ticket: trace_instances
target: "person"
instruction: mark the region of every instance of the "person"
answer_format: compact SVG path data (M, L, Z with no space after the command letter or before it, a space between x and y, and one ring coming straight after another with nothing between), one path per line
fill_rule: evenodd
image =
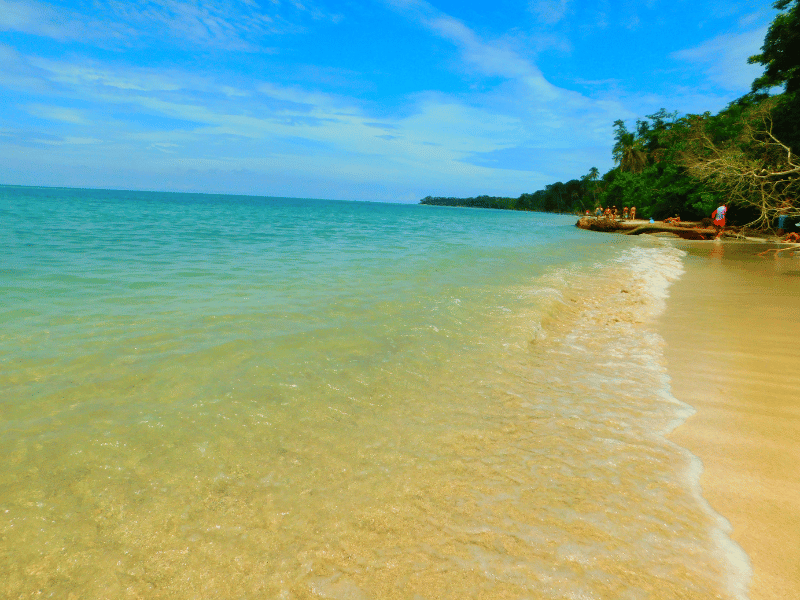
M724 203L712 212L711 218L712 217L714 226L717 230L717 234L715 239L720 239L722 232L724 229L726 221L727 206Z
M636 208L637 207L633 206L630 209L630 219L633 220L636 218Z
M680 218L677 214L673 217L668 218L663 222L667 223L674 224L680 223Z
M622 216L623 220L627 220L629 217L629 207L625 206L623 209L623 214Z
M611 208L607 206L604 212L604 217L608 219L610 219L612 215Z
M786 229L785 225L788 218L788 213L792 207L793 202L793 198L786 198L779 208L778 220L777 227L777 235L780 236L784 234Z
M612 212L612 218L615 220L619 219L618 218L618 210L616 206L614 206Z
M599 206L596 208L595 215L598 219L599 218L603 216L604 212L602 206Z

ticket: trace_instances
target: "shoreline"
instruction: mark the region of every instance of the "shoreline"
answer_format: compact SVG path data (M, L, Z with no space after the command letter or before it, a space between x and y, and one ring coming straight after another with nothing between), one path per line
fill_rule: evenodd
M749 556L753 571L749 595L752 600L790 599L800 587L800 389L800 257L761 257L756 253L774 244L694 242L683 242L677 245L687 252L684 276L671 286L667 306L658 326L666 344L665 352L673 395L698 411L667 437L699 458L704 466L700 481L702 493L713 509L730 522L732 529L730 536Z

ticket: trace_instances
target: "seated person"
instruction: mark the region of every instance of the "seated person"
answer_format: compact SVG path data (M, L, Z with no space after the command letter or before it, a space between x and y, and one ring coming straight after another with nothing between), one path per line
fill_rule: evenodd
M677 214L673 217L671 217L664 220L665 223L675 224L680 223L680 218Z
M627 220L629 217L629 207L625 206L623 209L623 212L622 216L623 220Z
M792 232L787 235L783 240L783 242L794 243L800 243L800 233L796 232Z

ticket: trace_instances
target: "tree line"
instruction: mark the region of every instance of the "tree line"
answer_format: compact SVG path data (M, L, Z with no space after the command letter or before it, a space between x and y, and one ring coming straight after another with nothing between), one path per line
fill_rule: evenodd
M550 184L543 189L514 198L483 196L472 198L427 197L420 202L425 204L570 213L592 211L598 206L637 207L637 215L661 219L678 214L684 219L702 219L723 202L729 204L734 221L754 227L770 227L776 215L800 216L800 160L797 155L800 151L800 0L779 0L773 5L780 11L767 32L760 54L750 57L748 63L765 65L764 73L754 81L750 91L717 113L689 114L682 116L664 109L637 120L632 130L621 119L614 122L613 168L601 176L595 167L578 179Z

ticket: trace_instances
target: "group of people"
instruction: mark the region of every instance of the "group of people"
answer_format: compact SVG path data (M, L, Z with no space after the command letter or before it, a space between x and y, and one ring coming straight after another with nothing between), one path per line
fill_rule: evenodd
M636 207L624 207L621 217L616 206L611 206L604 209L599 205L595 211L595 217L617 220L621 220L636 219ZM711 216L714 226L717 231L716 239L720 238L725 227L728 208L724 203L714 210ZM785 223L787 215L793 204L793 199L787 199L781 207L781 213L778 219L778 234L783 236ZM800 243L800 233L794 232L788 235L783 242ZM664 220L665 223L674 224L680 223L680 216L676 214L674 217L670 217ZM587 209L586 214L590 214Z
M636 206L629 207L625 206L623 209L621 217L616 206L608 207L604 209L600 206L597 206L595 213L595 217L600 218L602 217L608 219L618 220L621 218L622 220L635 219L636 211Z

